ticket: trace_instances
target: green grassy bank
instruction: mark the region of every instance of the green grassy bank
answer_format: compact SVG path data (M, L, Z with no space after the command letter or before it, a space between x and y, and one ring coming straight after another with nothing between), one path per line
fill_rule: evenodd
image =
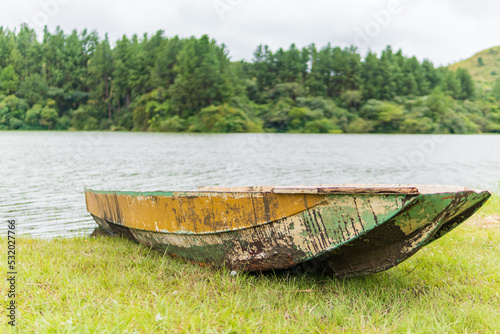
M15 332L24 333L92 333L215 332L219 333L286 332L322 333L341 332L430 332L486 333L500 331L500 198L496 195L478 215L445 237L433 243L399 266L385 272L364 277L342 280L322 277L238 274L232 277L228 271L200 267L171 258L123 239L103 237L44 240L21 238L16 239L18 269L16 302L19 310ZM8 301L3 298L0 332L10 332L5 311ZM7 241L4 237L0 242L1 254L7 254ZM0 294L6 296L7 283L2 281ZM7 271L4 255L3 272Z

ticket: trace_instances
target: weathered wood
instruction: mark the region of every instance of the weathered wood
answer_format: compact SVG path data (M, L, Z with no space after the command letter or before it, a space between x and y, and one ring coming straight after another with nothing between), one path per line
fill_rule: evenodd
M376 186L364 187L342 186L324 186L322 187L276 187L271 190L274 193L287 193L291 194L300 193L329 194L410 194L414 195L419 194L418 188L414 187L407 187L393 186L395 187L388 186L384 187Z
M233 270L249 271L288 268L299 264L308 270L326 272L339 277L362 275L387 269L408 258L425 245L447 233L474 213L490 196L490 192L468 190L458 187L437 187L394 185L322 185L318 186L232 187L205 187L201 190L189 192L104 192L85 190L87 208L100 226L104 229L193 262L219 266L224 265Z
M233 187L211 186L200 186L199 188L198 186L198 191L209 192L271 192L271 190L275 187L273 186L253 186Z
M325 200L324 196L315 194L291 196L266 192L156 192L152 193L106 192L100 192L86 191L87 208L89 212L108 221L138 229L169 233L219 233L234 230L254 227L272 221L291 216L313 207Z
M310 194L327 193L350 194L358 193L359 194L418 194L419 192L418 188L414 186L386 185L348 185L328 185L306 186L267 186L245 187L199 187L198 191L217 192L268 192L286 194Z

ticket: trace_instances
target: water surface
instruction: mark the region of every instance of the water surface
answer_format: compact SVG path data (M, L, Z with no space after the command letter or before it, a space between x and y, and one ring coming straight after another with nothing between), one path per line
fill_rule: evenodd
M225 186L266 185L302 185L352 183L390 183L459 185L497 190L500 177L500 135L456 135L452 136L412 135L320 135L292 134L185 134L86 132L0 132L0 219L16 219L21 232L39 237L70 236L89 233L96 225L86 211L83 189L148 191L163 190L192 190L200 186L218 185ZM5 234L5 225L0 232Z

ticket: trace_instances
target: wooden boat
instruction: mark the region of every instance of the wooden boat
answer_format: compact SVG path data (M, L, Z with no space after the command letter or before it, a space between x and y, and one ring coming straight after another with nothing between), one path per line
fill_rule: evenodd
M488 191L472 190L462 187L381 185L332 185L326 186L268 187L202 187L197 191L175 192L129 192L85 190L87 209L102 228L111 233L120 235L175 256L197 263L224 267L237 271L260 271L289 268L299 265L302 269L330 274L339 277L350 277L378 272L396 266L426 245L449 232L473 214L491 195Z

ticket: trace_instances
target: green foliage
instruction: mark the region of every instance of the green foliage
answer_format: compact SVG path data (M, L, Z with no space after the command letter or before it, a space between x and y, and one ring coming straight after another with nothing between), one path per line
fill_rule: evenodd
M458 97L458 98L463 100L467 99L471 99L474 98L475 92L475 85L469 72L464 69L460 68L456 70L456 75L460 84L460 93Z
M263 113L262 117L264 121L264 126L266 130L273 132L285 132L288 128L290 121L290 111L293 107L294 103L291 99L287 98L282 100L277 101L267 110Z
M169 116L170 108L169 100L162 101L161 89L157 89L143 95L132 105L133 109L132 116L133 114L133 126L134 130L138 130L145 131L149 130L159 131L159 127L161 122L165 117Z
M41 124L40 123L40 117L42 110L42 106L39 104L35 104L32 108L27 111L25 121L30 127L31 128L36 129L40 128Z
M71 119L68 115L64 115L57 119L56 129L59 130L66 130L70 128L71 124Z
M58 114L56 110L47 106L41 110L39 123L43 126L50 130L54 128L57 122L58 116Z
M370 133L373 131L374 127L373 121L363 119L358 117L353 120L347 125L346 130L347 133Z
M305 91L302 85L298 83L294 82L288 82L286 83L282 83L278 84L268 91L266 95L266 99L270 101L274 101L286 98L289 98L295 101L297 98L305 95Z
M500 78L499 78L496 80L491 92L492 97L496 99L496 100L500 100Z
M340 133L344 132L338 127L337 121L336 119L332 119L320 118L322 119L317 119L309 121L305 123L303 132L306 133Z
M355 47L340 48L330 45L317 47L313 44L299 49L295 44L273 51L266 45L258 45L251 62L230 60L227 48L205 35L198 38L167 38L161 30L152 35L122 37L113 44L105 34L103 39L96 32L76 31L66 35L59 26L52 32L45 28L40 42L33 29L23 24L17 31L0 28L0 129L47 129L108 130L228 132L284 132L333 133L345 132L366 133L463 133L500 132L500 80L488 91L478 88L468 70L456 67L454 71L436 67L429 61L405 56L401 50L393 51L389 45L379 54L370 51L363 58ZM498 52L482 55L486 69Z
M13 130L22 128L24 124L25 123L21 120L11 116L9 124L9 128Z
M400 132L400 124L403 120L404 112L403 106L400 105L393 102L380 101L371 99L361 109L359 114L364 120L371 121L369 124L373 127L374 131L380 133L395 133ZM368 126L367 124L357 123L356 126L362 126L360 125Z
M449 113L453 102L453 99L445 94L439 89L435 89L429 96L426 100L426 104L428 108L429 112L425 115L431 118L434 122L441 123L444 121L444 116Z
M378 109L378 118L377 116L378 123L375 128L379 132L385 133L394 132L398 132L399 130L400 123L402 119L404 114L403 107L397 104L393 103L385 103Z
M107 115L110 121L112 119L111 100L111 89L112 91L111 83L113 68L113 64L111 48L106 34L106 38L97 45L95 51L89 61L88 66L88 85L92 87L91 93L91 97L97 105L101 106L100 110L106 108L108 112Z
M188 118L204 108L213 104L219 104L227 102L230 97L234 95L234 89L239 85L233 75L227 53L223 47L218 47L214 40L209 40L208 36L204 35L199 39L192 38L186 41L182 50L178 53L174 71L178 72L174 82L169 88L172 108L177 115L184 118Z
M191 125L188 131L195 132L200 132L211 133L209 132L224 133L251 132L262 132L261 126L250 120L243 110L233 107L227 104L216 106L210 106L203 109L202 110L197 117L193 117L190 119Z
M19 122L25 119L26 112L29 106L24 100L20 99L14 95L10 95L5 97L0 102L0 124L3 128L16 129L22 127ZM14 119L12 123L10 119Z
M313 121L320 120L318 119L324 118L322 112L318 110L312 111L308 108L302 107L293 107L288 113L289 120L290 123L288 127L288 132L304 132L304 128L306 123Z
M363 101L362 92L359 90L346 90L340 95L340 99L345 107L350 109L351 110L357 110L361 105Z
M486 91L490 91L494 83L498 78L498 66L500 59L500 46L496 46L482 51L463 61L448 66L448 69L455 71L459 68L466 69L473 79L476 86Z
M404 133L425 134L437 133L439 128L438 124L434 123L429 117L415 117L407 118L401 122L400 132Z
M159 127L159 131L166 132L180 132L185 131L186 127L186 121L178 116L174 116L165 119L160 122Z
M19 87L18 96L24 99L31 105L42 102L47 97L48 87L42 76L38 73L34 73L34 74L24 78Z
M8 94L13 94L17 91L19 84L19 77L17 73L16 73L13 65L9 65L1 70L0 75L0 89L3 93Z
M265 92L271 88L275 86L277 79L275 73L275 61L274 56L272 52L267 45L263 46L259 45L254 53L253 63L249 65L248 71L249 73L249 77L255 80L257 84L258 92L260 93ZM259 96L257 93L254 99L258 100Z
M338 106L333 100L320 97L313 97L309 98L298 98L296 104L300 107L307 107L312 110L320 110L323 116L327 119L335 119L339 127L344 131L347 124L351 119L355 118L355 114L345 109Z
M71 112L71 124L74 129L79 130L86 130L84 131L97 130L99 127L99 122L94 115L91 106L87 106L81 105L78 109Z

